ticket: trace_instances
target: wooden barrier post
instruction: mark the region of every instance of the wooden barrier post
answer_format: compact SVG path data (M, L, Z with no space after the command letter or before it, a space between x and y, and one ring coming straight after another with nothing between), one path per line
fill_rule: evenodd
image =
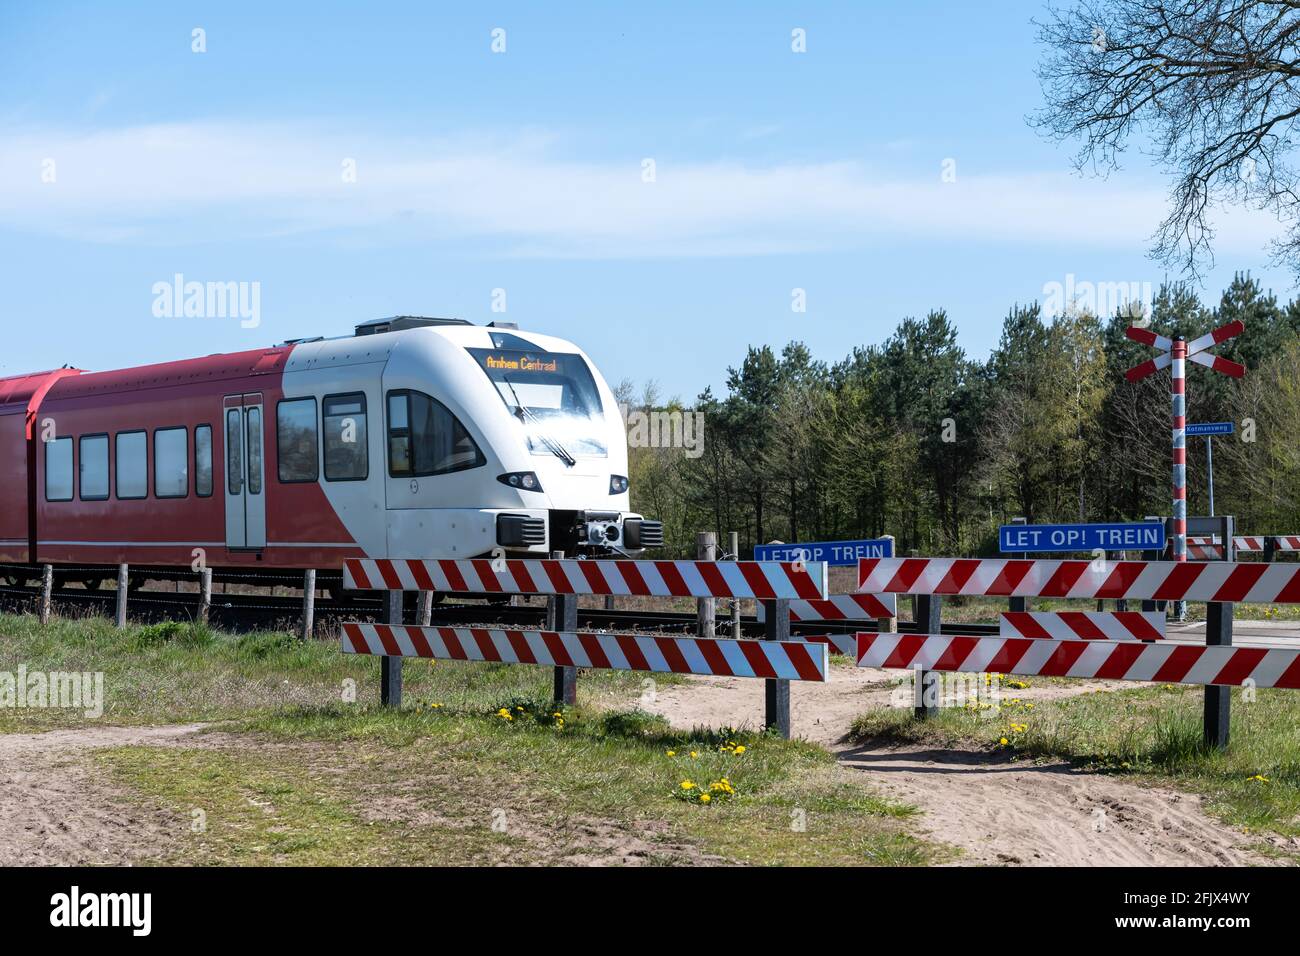
M897 615L891 617L877 619L877 628L879 632L886 633L890 633L897 632ZM893 535L886 535L883 537L891 542L890 551L891 556L896 553L895 546L896 540Z
M578 599L576 595L566 595L558 594L549 596L547 602L547 629L551 631L577 631ZM577 705L577 667L555 666L553 670L553 701L558 705ZM551 555L552 559L561 560L565 557L563 551L555 551Z
M1021 613L1028 611L1028 605L1027 598L1023 596L1013 596L1008 599L1008 611L1015 613ZM1011 520L1011 525L1027 525L1029 520L1025 517L1016 517ZM1028 557L1027 554L1020 557Z
M303 597L303 608L301 630L301 637L303 641L310 641L314 635L314 622L316 579L316 571L310 568L304 572Z
M1204 739L1207 747L1222 750L1228 747L1230 735L1231 688L1226 686L1207 686L1204 690ZM1232 646L1233 603L1222 602L1207 602L1206 646Z
M1165 610L1164 603L1149 599L1143 599L1141 602L1141 610L1146 612L1161 611ZM1158 561L1162 559L1163 553L1159 551L1143 551L1141 554L1141 560L1146 561ZM1147 515L1143 520L1149 522L1163 522L1167 524L1164 519L1157 516L1151 516Z
M41 599L39 609L39 619L41 624L45 625L49 623L52 613L53 565L47 564L43 566Z
M1208 685L1204 689L1204 717L1203 724L1204 740L1207 747L1222 750L1228 748L1230 733L1231 687ZM1206 646L1231 646L1234 604L1222 602L1207 602ZM1230 516L1224 516L1217 519L1221 522L1222 560L1230 562L1235 561L1234 532L1234 519Z
M400 708L402 703L402 657L385 656L380 656L381 680L380 701L382 706ZM385 605L384 623L391 625L400 625L404 623L404 592L400 591L384 591Z
M765 683L765 730L775 730L785 739L791 739L790 680L766 678ZM785 641L790 640L790 601L785 599L763 600L764 616L764 640Z
M432 620L433 598L433 592L427 591L422 591L418 593L417 604L417 623L421 626L431 626Z
M937 711L937 694L930 691L939 679L937 672L924 671L918 668L914 672L914 717L918 719L926 719ZM914 595L915 621L920 634L939 634L941 630L941 595Z
M123 562L118 568L118 576L116 602L116 627L123 630L127 625L127 609L129 578L129 565Z
M1126 612L1128 609L1128 603L1126 599L1121 598L1115 600L1115 610L1118 612ZM1121 563L1127 561L1128 557L1126 550L1118 553L1118 559Z
M200 602L198 614L198 622L204 625L209 624L212 599L212 591L213 573L210 568L204 568L200 573Z
M732 620L732 638L740 639L742 635L741 628L741 599L733 597L731 606ZM729 533L729 550L732 561L740 561L739 550L739 533L734 531Z
M699 637L715 638L716 622L716 598L710 597L697 598L697 625L696 632ZM716 561L718 556L716 532L697 532L697 560L706 561Z
M1263 553L1263 561L1267 563L1271 563L1276 560L1277 548L1277 539L1271 535L1264 538Z

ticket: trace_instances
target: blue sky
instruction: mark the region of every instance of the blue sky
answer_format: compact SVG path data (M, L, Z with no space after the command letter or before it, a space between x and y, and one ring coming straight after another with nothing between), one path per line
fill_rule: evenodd
M656 379L667 396L717 389L748 345L801 339L826 360L886 337L902 317L946 307L970 355L987 355L1009 305L1042 297L1047 282L1160 282L1167 270L1144 255L1165 208L1166 181L1136 156L1104 182L1073 175L1069 149L1042 140L1024 121L1039 106L1032 2L716 3L342 4L0 4L0 262L6 329L0 376L66 364L97 369L257 347L304 335L345 333L357 322L401 312L505 320L579 342L611 381ZM233 317L156 317L154 285L181 273L187 281L260 283L260 324L250 329ZM1267 244L1277 225L1249 210L1223 214L1215 268L1205 276L1205 297L1214 300L1234 269L1250 269L1283 296L1292 293L1292 277L1269 267ZM806 290L807 312L791 311L792 289ZM806 30L807 53L791 51L793 29ZM505 289L506 314L491 312L495 289ZM193 29L205 30L206 53L192 52ZM491 50L496 28L504 29L505 53ZM943 182L944 161L955 163L955 182Z

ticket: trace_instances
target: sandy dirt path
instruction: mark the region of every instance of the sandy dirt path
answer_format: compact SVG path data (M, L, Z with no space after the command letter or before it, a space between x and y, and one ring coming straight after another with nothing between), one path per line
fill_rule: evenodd
M841 665L826 684L794 684L791 693L795 735L823 744L836 752L842 765L858 772L875 790L923 809L916 828L930 839L962 849L961 863L991 865L1245 865L1264 862L1245 835L1207 816L1198 797L1163 788L1150 788L1112 776L1079 771L1062 762L1014 761L1011 756L964 749L931 749L924 746L854 747L842 741L854 719L869 707L886 705L896 693L890 686L898 673ZM655 700L640 706L669 718L676 727L715 726L758 727L762 721L762 687L753 680L699 677L658 691ZM1014 692L1027 701L1134 685L1082 680L1067 686L1047 685Z
M84 760L87 749L133 745L156 746L190 741L202 725L190 724L149 727L96 727L31 734L0 734L0 865L126 865L156 855L158 848L179 837L176 819L146 811L126 799Z

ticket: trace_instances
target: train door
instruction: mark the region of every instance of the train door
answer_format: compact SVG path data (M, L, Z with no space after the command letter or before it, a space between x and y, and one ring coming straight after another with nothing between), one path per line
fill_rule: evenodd
M266 544L266 531L263 398L260 394L226 396L224 401L226 542L229 549L263 549Z

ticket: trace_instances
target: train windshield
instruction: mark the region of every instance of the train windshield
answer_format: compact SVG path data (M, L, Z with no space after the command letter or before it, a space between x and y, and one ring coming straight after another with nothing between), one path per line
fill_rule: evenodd
M554 454L561 459L607 457L607 448L604 435L606 427L601 400L595 381L584 359L578 354L506 349L468 348L469 352L494 385L509 410L521 419L527 432L530 451L537 455Z

